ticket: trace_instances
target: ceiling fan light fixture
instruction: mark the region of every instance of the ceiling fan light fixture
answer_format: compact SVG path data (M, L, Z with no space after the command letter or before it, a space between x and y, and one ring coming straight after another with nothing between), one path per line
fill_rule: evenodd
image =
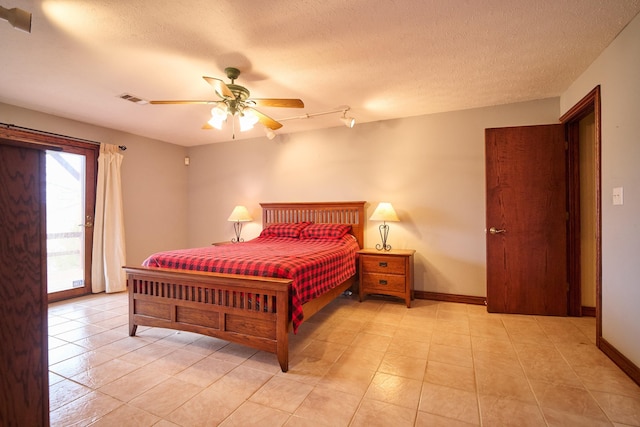
M227 111L219 105L211 109L211 117L208 124L217 129L221 130L223 125L227 118Z
M222 129L223 125L226 120L222 119L222 120L217 117L212 117L207 123L213 127L214 128L220 130Z
M252 124L249 122L242 120L242 116L240 119L240 130L241 132L245 132L250 130L253 129L253 124Z
M269 107L304 108L304 103L299 99L277 98L265 98L251 99L249 89L234 83L241 73L237 68L228 67L224 70L231 81L230 85L217 78L203 76L204 80L213 87L216 94L220 99L216 101L208 100L150 100L149 104L216 104L211 110L211 119L201 128L206 129L214 128L222 131L223 124L230 115L234 130L232 136L235 140L235 115L240 123L240 132L252 129L257 122L272 130L280 129L283 125L254 107Z
M259 119L254 113L250 111L246 111L239 115L240 129L241 132L247 131L252 129Z
M219 117L223 119L226 119L227 113L226 109L221 107L220 105L216 105L218 106L211 108L211 113L212 117Z

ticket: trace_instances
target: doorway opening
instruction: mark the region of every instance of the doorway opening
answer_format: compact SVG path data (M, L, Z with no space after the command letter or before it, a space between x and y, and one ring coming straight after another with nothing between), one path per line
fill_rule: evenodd
M593 315L589 300L595 302L596 332L596 343L599 348L602 333L601 298L602 276L601 211L601 117L600 86L597 86L559 119L564 126L568 147L568 195L569 217L568 229L569 277L570 288L568 304L568 314L574 316ZM595 287L595 296L591 296Z
M91 293L91 259L96 187L98 145L71 141L61 143L59 151L46 151L46 186L47 208L46 212L47 222L47 289L49 302L85 295Z

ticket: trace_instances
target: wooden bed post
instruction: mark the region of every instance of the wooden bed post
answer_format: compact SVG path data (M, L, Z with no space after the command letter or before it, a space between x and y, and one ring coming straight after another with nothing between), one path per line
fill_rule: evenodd
M288 372L288 348L289 350L288 342L289 320L290 315L289 312L289 292L277 292L277 303L276 307L277 313L276 346L276 353L282 372Z
M129 289L129 336L135 336L137 329L137 325L134 321L135 305L134 292L135 294L135 286L133 276L130 272L127 276L127 286Z

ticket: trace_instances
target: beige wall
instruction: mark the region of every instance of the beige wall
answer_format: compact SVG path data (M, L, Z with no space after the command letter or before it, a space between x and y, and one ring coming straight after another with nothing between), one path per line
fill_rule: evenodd
M105 128L90 125L0 103L0 122L94 141L127 146L122 166L122 178L124 205L127 263L131 265L138 265L151 253L159 250L187 246L187 170L184 165L185 148Z
M415 248L415 286L417 290L479 296L486 296L485 238L484 128L557 123L559 115L559 98L364 124L351 129L342 126L325 130L279 136L271 141L265 138L216 144L189 148L189 246L201 246L233 237L232 225L225 220L235 205L244 204L254 216L255 222L245 225L243 237L255 237L260 231L260 202L291 201L366 200L369 216L379 201L392 202L402 222L390 224L389 242L394 248ZM365 235L366 246L372 246L379 241L378 223L369 222Z
M632 21L600 56L569 88L561 97L561 110L566 111L596 86L601 85L602 105L601 131L602 135L602 274L602 317L603 337L636 365L640 366L640 314L638 307L640 301L640 264L638 260L640 249L640 170L638 163L640 159L640 78L640 14ZM612 190L616 187L624 187L624 205L612 205Z
M149 254L162 250L188 247L187 238L188 223L187 219L188 203L186 188L187 184L187 169L183 163L186 151L184 147L125 134L120 139L128 148L124 154L122 177L124 198L127 251L127 262L132 265L139 265Z

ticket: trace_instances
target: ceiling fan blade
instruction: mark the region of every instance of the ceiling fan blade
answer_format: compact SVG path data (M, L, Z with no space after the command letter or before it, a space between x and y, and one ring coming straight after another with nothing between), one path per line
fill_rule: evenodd
M204 122L206 123L202 126L202 129L207 130L211 130L215 128L212 126L207 122Z
M269 117L263 113L253 108L250 107L246 107L248 108L257 116L260 123L266 127L267 127L273 130L276 130L282 127L283 125L275 120Z
M162 105L163 104L214 104L222 101L202 100L156 100L154 101L149 101L150 104Z
M213 87L216 93L220 98L227 99L235 99L234 95L226 84L220 79L203 76L204 80Z
M266 107L273 107L296 108L304 108L304 104L302 100L298 99L287 99L265 98L251 98L250 101L253 101L257 106Z

